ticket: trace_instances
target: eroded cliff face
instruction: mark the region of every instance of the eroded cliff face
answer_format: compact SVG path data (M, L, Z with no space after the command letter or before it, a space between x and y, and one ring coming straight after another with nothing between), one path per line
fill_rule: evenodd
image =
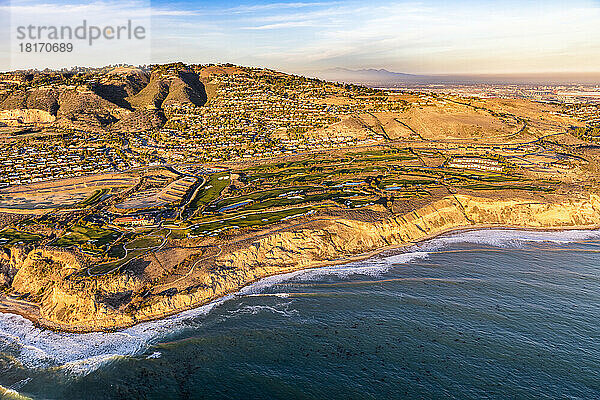
M527 228L563 228L583 226L590 227L600 224L600 197L594 195L576 200L568 200L555 203L550 203L531 200L494 200L461 195L447 197L408 214L393 217L377 223L368 223L342 219L331 221L327 227L320 230L302 230L298 232L283 232L258 241L248 248L224 255L218 262L229 268L236 269L252 268L256 266L289 264L300 268L309 267L316 261L333 260L342 255L358 254L390 246L395 246L418 241L453 229L481 225L513 226Z
M12 281L11 290L22 294L29 293L29 299L40 305L41 323L56 328L83 331L109 329L127 326L140 321L158 318L203 304L229 293L263 277L339 262L342 257L355 256L389 247L412 243L453 229L489 226L510 226L528 228L550 228L595 227L600 225L600 197L592 195L575 199L490 199L461 195L447 197L407 214L394 216L378 222L366 222L342 218L326 219L319 222L318 227L298 228L265 236L240 248L224 251L211 261L211 265L193 273L187 281L179 282L177 289L165 290L147 295L152 288L140 277L126 273L97 277L82 276L86 269L80 260L63 252L48 250L37 250L11 255L12 268L18 270Z
M487 224L510 225L533 228L552 228L586 226L594 226L600 223L600 196L593 194L579 199L561 199L557 201L538 201L513 199L509 200L493 200L477 198L466 196L456 196L464 208L465 212L474 223L481 224Z
M304 229L294 232L282 232L258 241L247 248L223 256L217 261L228 268L253 268L258 265L291 265L303 268L312 266L315 262L333 260L345 255L354 255L390 246L403 244L418 240L436 231L440 232L455 227L470 225L457 200L451 197L436 202L414 212L375 223L364 222L345 219L330 220L322 229Z
M134 319L121 312L118 307L112 307L107 300L122 293L128 293L141 287L142 282L127 274L85 279L87 268L86 259L67 251L54 249L34 249L14 248L11 253L7 270L15 271L12 276L4 274L4 281L10 284L11 292L39 305L39 316L53 327L60 327L71 324L88 328L80 330L93 330L92 327L102 328L104 324L111 325L133 323Z

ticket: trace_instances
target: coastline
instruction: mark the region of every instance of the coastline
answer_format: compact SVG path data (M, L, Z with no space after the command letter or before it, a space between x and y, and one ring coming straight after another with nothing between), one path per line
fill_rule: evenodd
M344 256L334 260L316 262L312 265L302 268L293 268L283 269L276 273L262 276L246 283L237 289L170 312L166 312L161 315L148 318L141 318L130 324L117 325L102 329L83 329L65 324L60 324L43 318L39 312L28 312L22 309L6 307L4 302L8 300L14 303L26 303L26 307L30 309L37 307L35 304L12 300L0 294L0 313L17 315L32 322L38 328L63 333L83 334L97 332L114 332L129 328L138 324L168 318L190 310L205 306L228 296L234 295L246 287L268 278L304 270L312 270L367 260L387 251L404 249L442 236L465 232L490 230L494 229L539 232L556 232L581 230L592 231L600 229L600 224L563 226L553 226L535 227L510 224L476 224L453 227L441 230L427 235L415 241L393 244L359 254Z

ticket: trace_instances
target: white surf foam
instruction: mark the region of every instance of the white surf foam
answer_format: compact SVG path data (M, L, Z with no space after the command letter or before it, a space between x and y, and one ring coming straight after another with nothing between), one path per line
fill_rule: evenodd
M146 359L156 359L161 357L163 353L156 351L146 357Z
M289 317L298 313L298 311L290 307L293 302L288 302L284 303L280 303L275 305L261 305L263 304L255 305L243 305L236 309L228 312L228 317L233 317L247 315L255 315L263 313L267 313L278 314L282 316Z
M13 356L27 368L37 369L57 368L72 374L86 374L109 362L116 360L121 357L143 354L153 344L187 328L192 328L200 323L197 317L207 314L218 305L234 297L258 295L268 288L286 282L320 280L327 276L335 276L343 279L353 275L380 276L398 264L406 264L427 258L431 252L462 243L473 243L483 245L501 247L521 247L527 242L541 242L568 243L587 240L600 239L600 231L576 231L542 232L495 229L457 233L433 239L406 249L402 252L390 252L362 261L341 265L301 271L265 278L240 290L237 294L227 296L210 304L158 321L143 323L118 332L80 334L58 333L37 328L29 321L17 315L0 313L0 352ZM253 314L262 311L285 313L290 314L294 310L282 309L269 310L241 304L239 313ZM281 297L285 300L287 293L277 293L273 296Z
M377 256L371 259L354 262L346 264L333 266L301 271L297 278L304 280L317 280L327 276L334 276L343 279L353 275L362 275L375 277L383 275L396 265L409 263L415 260L420 259L427 258L429 253L425 251L410 251L404 253L389 255Z
M413 247L428 251L433 251L456 244L463 243L467 243L506 248L517 248L522 247L527 243L535 242L542 243L542 242L564 244L588 240L600 239L600 230L576 230L554 231L527 231L512 229L488 229L484 230L480 230L461 232L447 235L432 239Z
M406 248L385 252L370 259L341 265L301 271L292 275L282 276L285 280L301 279L306 280L316 280L328 276L335 276L341 278L347 278L352 275L381 276L399 264L409 264L415 261L427 258L433 252L448 248L461 243L466 243L503 248L521 248L528 243L551 243L564 244L582 241L600 239L600 230L535 231L528 231L508 229L487 229L454 233L438 237Z
M147 350L149 346L157 341L189 326L186 322L207 313L217 305L232 297L228 296L209 304L162 320L143 323L121 331L109 333L89 333L85 334L59 333L37 328L28 320L17 315L0 313L0 352L12 355L27 368L35 369L58 368L73 374L86 374L96 369L102 365L123 356L140 354Z

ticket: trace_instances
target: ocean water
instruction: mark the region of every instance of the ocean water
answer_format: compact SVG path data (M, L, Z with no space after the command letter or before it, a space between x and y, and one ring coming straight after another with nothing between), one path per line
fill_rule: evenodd
M404 250L385 253L368 260L345 265L298 272L266 279L216 302L162 321L146 323L112 334L61 334L40 330L18 316L0 313L0 398L63 399L386 399L390 398L429 399L600 399L600 231L532 232L509 230L485 230L459 233L441 237Z

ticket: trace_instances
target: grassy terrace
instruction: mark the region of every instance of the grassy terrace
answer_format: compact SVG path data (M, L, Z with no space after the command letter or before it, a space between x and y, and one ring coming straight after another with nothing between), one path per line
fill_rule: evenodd
M351 154L335 158L320 156L301 160L260 165L232 172L239 175L239 181L225 191L230 182L227 178L229 173L213 174L205 185L205 190L199 192L194 201L194 207L204 211L202 216L196 213L195 217L182 225L190 228L186 230L174 232L175 237L183 237L186 231L195 236L214 235L228 230L249 227L262 227L285 219L302 215L315 210L320 207L333 206L352 208L378 203L386 204L377 185L409 185L406 187L394 189L393 196L397 198L429 195L425 189L411 186L436 184L438 178L435 173L424 177L419 170L408 179L392 179L395 175L394 168L407 161L412 162L419 158L407 150L390 149ZM385 182L382 177L390 177ZM406 172L401 172L402 176L406 176Z
M12 245L22 243L30 243L35 242L42 239L41 235L37 235L32 233L15 230L15 229L8 228L0 231L0 245Z
M244 196L232 197L226 198L216 202L213 206L207 208L210 210L217 210L231 205L249 200L255 202L259 202L267 199L276 198L292 192L304 192L316 189L318 187L308 186L292 186L290 187L258 191Z
M462 170L447 168L410 167L402 166L393 169L392 173L398 173L409 174L419 179L431 178L439 180L439 178L443 178L449 181L462 181L460 180L471 181L500 182L512 181L520 178L521 177L504 174L487 172L483 172L472 170Z
M89 275L104 274L109 272L114 271L120 268L135 258L140 257L151 250L131 250L133 251L128 251L125 257L111 262L100 264L96 266L92 267L87 271Z
M182 239L188 236L211 236L237 229L266 227L286 219L299 217L325 207L355 208L373 205L388 207L398 201L427 197L436 189L442 186L473 190L517 190L543 192L551 191L555 182L529 180L512 171L501 173L441 167L445 158L435 153L420 153L405 149L388 148L384 150L370 151L334 156L317 155L300 160L257 165L242 169L216 173L207 175L205 184L196 192L182 221L163 221L163 228L156 230L126 230L122 232L92 223L78 222L50 245L66 247L76 246L88 253L101 257L108 261L90 269L86 274L101 274L116 270L131 261L157 249L163 244L167 235L174 239ZM43 238L26 225L40 223L41 219L21 221L25 229L5 229L0 232L0 245L34 242ZM110 193L110 189L99 189L79 204L86 207L97 204Z
M247 210L263 210L278 207L294 206L306 203L316 203L330 200L332 201L339 202L346 197L353 195L354 193L346 193L339 191L332 191L334 192L319 193L276 198L267 199L258 203L254 203L244 208Z
M370 151L359 153L354 153L336 158L332 158L324 156L302 160L261 165L246 169L243 172L255 179L269 178L276 174L284 173L289 176L298 173L305 173L341 170L344 168L357 169L357 166L367 167L377 163L383 163L383 166L396 162L401 162L418 159L417 157L405 149L392 149L386 150Z
M263 227L287 219L311 213L318 209L318 206L307 206L276 211L268 211L240 214L221 219L199 224L189 231L194 235L199 236L203 236L220 233L232 229L250 227Z
M300 208L330 205L352 208L376 204L387 205L391 197L397 200L415 197L428 197L430 188L444 185L475 190L498 190L507 189L537 191L548 191L545 187L535 185L519 176L503 173L424 166L420 163L414 163L421 158L409 149L390 149L349 154L337 158L321 156L293 161L259 165L233 172L239 175L239 180L225 192L230 182L226 177L229 173L216 174L211 176L205 190L200 192L194 201L204 212L202 216L198 215L186 224L193 235L218 233L227 230L251 226L256 227L264 226L286 217L288 212L295 214Z
M329 200L339 202L345 198L357 194L353 192L345 192L340 190L326 191L320 187L300 186L292 186L283 188L261 191L242 196L226 198L206 208L210 212L227 213L241 210L250 211L265 210L280 207L296 206L301 204L323 202Z
M153 248L157 247L163 242L163 238L152 236L147 236L143 237L140 237L133 240L123 246L129 251L134 250Z
M219 198L224 189L230 184L230 172L225 172L223 173L211 174L208 180L191 201L189 205L189 208L192 214L205 208L209 204Z
M76 224L61 237L56 240L53 244L54 246L65 247L75 246L92 253L99 255L103 254L108 248L108 246L121 236L121 234L112 230L102 228L96 225L90 224Z
M351 166L347 164L305 167L291 167L262 172L247 174L243 177L243 181L250 184L255 184L259 182L279 183L285 185L303 184L307 183L316 184L321 184L328 180L334 183L336 179L361 174L374 175L385 172L388 168L384 165L376 166L371 165L359 166Z
M383 179L377 186L381 189L385 189L403 186L428 185L433 184L437 184L437 180L432 177L415 175L402 175Z
M100 264L91 268L86 272L90 275L103 274L117 270L132 260L157 249L163 244L166 235L168 231L163 229L139 235L129 232L119 242L114 244L107 253L110 257L118 259Z
M370 151L358 153L352 155L354 160L358 161L367 162L372 162L381 161L385 162L400 161L404 161L416 159L417 157L408 150L406 149L389 149L387 150L382 150Z

